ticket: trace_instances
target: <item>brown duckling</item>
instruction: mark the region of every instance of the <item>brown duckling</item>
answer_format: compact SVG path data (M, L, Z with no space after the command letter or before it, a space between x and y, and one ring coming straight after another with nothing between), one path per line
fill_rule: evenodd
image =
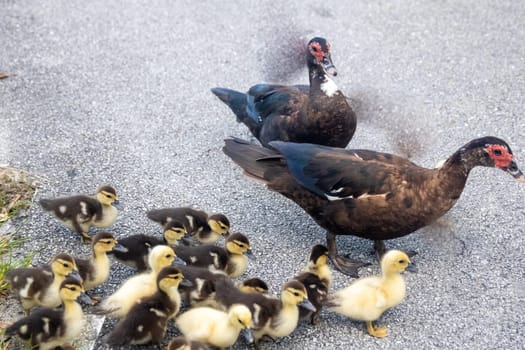
M312 249L307 265L301 273L294 277L294 279L299 281L306 287L308 298L316 310L315 312L299 306L300 315L300 319L308 319L311 324L317 324L319 321L319 313L322 307L322 303L326 298L332 282L332 274L327 263L329 253L327 248L322 245L315 245Z
M230 278L235 278L241 275L246 271L248 263L248 256L254 256L250 248L250 244L246 236L240 233L236 233L229 236L226 240L224 248L212 244L208 244L197 246L178 246L173 248L176 254L189 265L208 268L213 271L224 271Z
M315 37L308 42L306 53L306 60L309 72L310 86L298 85L290 86L270 84L259 84L251 87L247 94L224 88L215 88L211 91L231 108L237 117L238 121L246 125L263 146L268 147L270 141L277 140L312 143L345 148L350 141L356 128L356 117L344 95L338 88L332 79L337 73L331 58L331 46L325 38Z
M170 221L176 221L183 222L188 233L202 243L214 243L224 235L229 235L230 223L227 217L222 214L216 214L208 215L206 212L187 207L179 207L177 208L167 208L151 210L147 212L148 218L159 223L164 227Z
M163 268L159 273L156 280L157 290L153 295L138 300L125 316L118 323L110 334L106 339L106 343L112 346L125 346L135 344L160 343L164 337L166 330L168 320L174 317L179 311L181 303L181 299L178 290L179 284L184 283L184 276L178 268L174 266L169 266Z
M377 276L363 277L354 281L347 287L340 290L329 296L326 304L327 308L337 313L351 318L355 320L365 321L370 335L381 338L387 336L387 329L384 327L374 327L372 322L376 320L388 309L400 304L405 296L406 288L404 280L400 274L405 270L410 263L410 259L405 253L398 250L389 250L383 256L381 262L382 276Z
M162 239L154 236L142 234L137 234L120 238L118 239L119 244L126 248L126 251L114 251L112 252L116 259L128 266L137 269L138 272L142 272L148 269L147 261L149 253L153 247L160 245L167 245L172 247L177 246L179 240L183 238L186 233L185 227L177 221L170 221L165 225Z
M83 241L90 241L91 237L88 233L90 227L97 227L106 228L111 226L115 223L117 216L117 210L113 205L117 200L117 194L115 189L110 186L101 186L97 191L96 196L80 195L70 196L51 199L42 199L39 201L44 210L49 211L63 223L67 227L75 231L81 235Z
M273 339L289 335L297 326L299 319L299 313L298 306L303 306L315 312L315 308L307 298L307 292L303 284L298 281L292 280L283 285L280 300L268 297L258 292L245 293L236 288L230 280L219 280L215 282L215 299L218 305L227 308L234 304L242 304L248 307L252 313L253 321L252 329L256 345L265 335Z
M51 261L50 266L22 268L13 269L7 272L6 277L10 284L11 289L19 300L26 314L29 314L30 309L35 306L58 307L62 301L60 295L60 285L66 278L66 276L71 275L79 279L78 269L74 258L64 253L55 256Z
M179 288L185 305L198 306L209 305L215 306L214 298L215 292L215 281L223 279L228 279L228 277L223 271L217 271L213 272L205 268L193 266L178 266L187 280L192 284L181 286Z
M95 310L99 314L105 314L119 318L124 317L138 300L144 297L149 296L156 292L157 288L156 280L158 275L163 268L171 265L174 261L176 256L172 248L164 245L160 245L153 248L149 256L149 263L151 270L131 277L122 284L117 291L102 301L101 305Z
M179 336L174 338L173 338L168 345L169 346L165 349L168 350L209 350L210 348L204 343L196 341L192 341L188 339L183 336Z
M223 150L235 162L241 166L249 177L263 182L272 190L280 193L297 203L322 227L327 230L327 245L331 259L337 269L346 274L357 276L357 269L364 263L349 260L337 254L336 235L352 235L373 240L376 251L380 257L385 251L383 240L401 237L430 224L450 210L460 197L470 172L476 166L496 167L508 173L521 182L525 182L525 177L517 166L510 148L506 142L496 137L483 137L471 141L459 149L439 168L426 169L398 156L366 150L341 149L311 144L303 144L275 141L270 143L272 150L238 139L228 139Z
M268 295L269 291L269 288L266 282L265 282L259 278L251 278L242 281L236 284L236 287L243 292L247 293L256 292L266 295Z
M203 342L219 348L224 349L232 345L236 342L240 332L242 331L246 339L253 339L250 329L252 318L251 312L246 306L239 304L234 304L229 308L227 312L209 307L195 307L183 313L177 317L176 322L177 327L187 339Z
M79 273L83 281L83 286L86 291L94 288L104 283L109 278L110 264L111 263L106 253L118 251L126 251L124 247L119 244L111 233L107 232L99 232L94 237L92 241L92 256L88 259L83 259L75 258Z
M52 350L57 347L64 346L68 343L80 337L84 324L84 318L82 309L77 300L88 303L91 301L83 292L82 284L78 278L70 276L63 280L59 287L59 295L63 308L51 308L47 307L39 308L34 311L28 316L22 318L11 325L5 330L5 335L11 336L16 334L22 339L30 343L31 348L37 348L41 350Z

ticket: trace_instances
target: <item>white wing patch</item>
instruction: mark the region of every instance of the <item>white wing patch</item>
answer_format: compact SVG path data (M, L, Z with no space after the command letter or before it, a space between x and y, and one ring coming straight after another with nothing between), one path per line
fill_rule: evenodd
M194 227L194 220L193 216L189 215L186 215L186 218L189 222L189 224L193 231Z
M34 278L32 277L28 277L26 281L26 284L23 289L20 290L19 295L23 298L29 298L29 297L28 293L31 286L34 281Z
M59 211L61 214L65 214L66 210L67 210L67 206L63 205L60 205L59 207Z
M82 201L80 203L81 210L81 214L85 216L87 216L88 215L87 206L86 202Z
M150 311L156 315L156 316L161 317L167 317L166 313L165 313L160 310L154 308L150 308L150 310L148 311Z

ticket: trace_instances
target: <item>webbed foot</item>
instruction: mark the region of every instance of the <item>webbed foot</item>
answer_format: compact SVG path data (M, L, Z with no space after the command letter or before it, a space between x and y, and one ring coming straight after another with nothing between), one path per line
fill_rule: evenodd
M355 278L359 278L358 270L359 268L370 265L370 263L360 261L348 258L338 255L333 256L330 253L330 258L335 268L342 273Z
M367 329L369 334L375 337L380 338L386 337L388 333L388 331L386 327L374 327L371 321L366 321Z

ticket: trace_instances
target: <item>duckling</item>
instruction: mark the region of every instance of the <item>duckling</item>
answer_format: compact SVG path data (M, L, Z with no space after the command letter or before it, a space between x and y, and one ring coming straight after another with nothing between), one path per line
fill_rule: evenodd
M322 307L322 303L326 298L332 282L332 273L327 263L329 252L325 246L321 245L315 245L312 249L307 265L301 273L294 277L294 279L299 281L304 285L307 290L308 298L315 307L317 311L313 312L302 307L299 308L300 314L300 319L309 319L311 324L317 324L319 321L319 313Z
M200 243L214 243L224 235L229 235L230 223L227 217L222 214L213 214L209 216L206 212L187 207L180 207L176 208L166 208L147 211L148 218L156 222L158 222L163 226L169 222L175 220L184 222L187 231L191 236L196 238Z
M266 295L269 293L269 288L267 284L262 280L258 278L251 278L240 282L236 284L236 287L240 290L245 293L257 292Z
M37 309L30 315L22 318L11 325L4 331L7 336L17 335L24 340L30 343L31 348L37 348L41 350L50 350L60 346L63 346L72 341L79 338L84 324L84 318L81 306L76 302L78 301L89 303L90 299L84 293L80 280L75 277L69 276L59 285L59 295L64 308L50 308L46 307Z
M177 245L178 240L182 239L187 232L184 226L177 221L170 221L165 226L162 239L153 236L142 234L138 234L120 238L119 237L118 243L127 249L125 252L119 251L114 251L112 252L116 259L128 266L135 268L138 272L142 272L148 269L147 262L148 255L153 247L160 245L168 245L173 247Z
M172 248L164 245L160 245L153 248L148 258L151 271L146 272L133 276L123 283L120 288L102 302L100 306L95 311L99 314L106 314L115 317L120 318L126 315L136 302L138 300L144 297L149 296L156 292L157 288L156 283L157 277L162 268L169 266L173 263L176 257Z
M353 319L366 322L368 333L373 336L381 338L387 335L387 327L374 327L372 322L376 320L388 309L400 304L404 298L406 289L404 280L400 274L405 270L410 263L410 259L404 252L397 250L390 250L385 253L381 261L382 276L376 276L364 277L356 280L347 287L340 290L329 296L326 304L327 308L335 312Z
M166 330L168 320L174 317L179 311L181 303L181 299L178 290L179 284L184 283L184 277L180 270L174 266L167 266L160 271L156 279L157 290L153 295L141 299L132 307L124 318L120 320L108 337L106 339L106 343L112 346L124 346L134 344L145 344L151 342L158 344L164 337Z
M111 226L115 223L117 216L117 210L112 204L117 201L117 194L115 189L110 186L101 186L97 191L96 197L92 197L87 195L79 195L49 199L41 199L39 202L45 211L49 211L63 223L67 227L75 231L81 235L83 242L90 241L91 237L88 233L89 227L97 227L106 228Z
M170 341L170 342L166 350L209 350L210 348L204 343L187 339L183 336L179 336L174 338Z
M237 289L230 280L219 280L215 282L215 299L217 303L223 307L227 308L236 303L242 304L248 307L252 313L253 319L253 324L252 328L256 346L258 341L267 336L273 339L287 336L296 328L299 318L299 313L298 306L302 306L314 312L315 308L307 298L307 292L303 284L296 280L292 280L284 284L282 288L281 299L272 298L256 292L246 293Z
M216 307L216 303L214 302L215 290L215 281L223 279L227 279L228 277L223 271L217 271L213 272L205 268L193 266L178 266L186 279L190 281L191 285L188 286L182 285L178 288L181 293L184 304L195 306L212 306Z
M83 286L86 291L94 288L104 283L109 278L110 262L107 253L114 251L126 251L124 247L119 244L111 233L107 232L98 232L92 240L92 255L90 259L85 259L75 258L79 273L83 281Z
M331 261L337 269L346 274L358 277L358 268L368 264L348 259L338 254L336 240L337 235L352 235L373 240L377 255L381 256L385 252L384 240L402 237L432 223L451 209L458 200L466 184L470 171L478 166L498 168L509 174L521 183L525 182L525 176L519 168L509 145L503 139L487 136L470 141L453 153L441 167L434 169L423 168L399 156L367 150L334 148L313 144L273 141L269 143L271 150L239 139L227 139L223 150L230 158L244 169L246 175L263 183L270 189L280 193L302 207L326 232L326 239Z
M249 242L246 236L240 233L236 233L229 236L226 240L224 248L214 245L208 244L197 246L178 246L173 248L176 254L189 265L209 268L210 270L219 271L224 271L230 278L235 278L241 275L246 271L248 263L248 256L253 256Z
M6 277L10 284L11 289L19 300L27 316L31 308L39 305L49 307L56 307L61 304L61 300L59 292L61 283L66 279L66 276L70 275L80 279L75 259L68 255L63 253L55 256L52 260L50 266L22 268L13 269L7 272Z
M193 341L199 341L204 342L216 347L223 349L232 345L236 342L240 332L242 331L245 338L249 340L254 340L250 328L252 320L252 315L249 309L245 305L235 304L229 308L227 312L208 307L199 307L193 308L177 317L176 324L179 330L183 333L185 337Z

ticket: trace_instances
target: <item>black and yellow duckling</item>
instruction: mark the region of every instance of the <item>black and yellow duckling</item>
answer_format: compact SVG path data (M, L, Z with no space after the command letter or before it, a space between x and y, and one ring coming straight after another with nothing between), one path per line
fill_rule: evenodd
M256 292L267 295L269 292L269 288L266 282L265 282L259 278L251 278L244 280L236 284L236 287L243 292L248 293L252 292Z
M160 343L164 337L166 330L168 320L174 317L179 311L181 303L181 299L178 290L179 284L186 282L182 273L176 266L169 266L162 269L159 273L156 280L157 290L153 295L140 299L118 323L110 334L106 339L106 343L112 346L123 346L135 344Z
M110 264L110 260L106 253L117 251L125 251L125 248L118 244L116 240L112 234L108 232L99 232L94 237L92 241L92 256L88 259L75 258L79 273L83 281L84 290L90 290L104 283L109 278Z
M192 341L188 339L183 336L180 336L173 338L169 343L166 349L167 350L208 350L210 349L207 344L197 341Z
M91 237L88 233L90 227L95 227L106 228L111 226L115 223L117 216L117 210L113 205L117 200L117 194L114 188L108 185L99 187L95 197L87 195L79 195L63 197L51 199L42 199L39 201L44 210L49 211L63 223L67 227L75 231L81 235L83 241L90 241Z
M315 308L307 298L307 292L304 286L301 282L294 280L289 281L283 285L280 299L272 298L257 292L243 292L236 288L230 280L219 280L215 282L215 299L216 303L224 308L227 308L234 304L242 304L248 307L252 313L253 321L252 329L256 345L265 336L269 337L273 339L288 336L296 327L299 320L299 313L298 306L302 306L314 312Z
M84 317L82 309L77 300L88 303L92 301L84 293L82 285L78 278L69 276L59 285L59 295L63 308L51 308L47 307L39 308L34 311L29 315L15 322L5 330L5 335L10 336L17 335L24 340L30 343L32 348L37 348L41 350L53 350L57 347L64 346L74 340L79 338L84 324Z
M326 237L330 258L336 268L346 274L357 276L358 268L365 264L345 258L337 254L336 235L352 235L373 240L376 253L380 256L385 252L384 241L404 236L432 223L452 208L459 198L464 188L471 170L478 166L495 167L505 171L520 182L525 182L525 177L516 164L511 148L505 141L495 137L482 137L469 142L452 154L441 167L432 169L422 168L406 159L394 155L367 150L343 149L310 144L275 141L270 143L272 150L238 139L228 139L223 150L235 162L241 166L249 177L266 184L268 188L281 194L295 202L305 210L319 225L327 230Z
M177 221L170 221L165 226L163 233L163 238L159 238L154 236L142 234L137 234L119 238L118 243L127 249L124 251L112 251L115 258L126 265L136 269L138 272L142 272L148 269L148 263L147 265L148 256L152 248L159 245L168 245L172 247L176 246L181 239L185 237L186 231L185 227Z
M225 240L225 248L210 244L206 244L198 246L178 246L173 248L176 254L189 265L208 268L213 271L224 271L230 278L235 278L241 275L246 271L248 264L248 256L253 256L248 238L244 235L240 233L236 233L231 235Z
M316 324L319 320L318 316L321 309L323 301L326 300L327 295L332 282L332 274L327 262L329 253L327 248L322 245L315 245L312 249L307 265L301 273L294 277L294 279L299 281L305 286L310 302L315 306L316 310L315 312L299 306L300 315L300 319L306 319L310 320L311 324Z
M122 284L117 291L102 301L96 312L100 314L106 314L110 316L119 318L124 317L138 300L151 295L157 291L157 276L163 268L171 265L174 261L176 256L172 248L164 245L160 245L153 248L150 253L148 259L151 270L131 277Z
M195 307L181 314L176 320L176 326L188 340L203 342L222 349L232 346L237 340L239 333L243 332L244 337L249 340L253 339L250 328L252 321L252 315L249 309L244 305L238 304L234 304L225 311L219 310L209 307Z
M374 327L372 322L378 319L387 310L401 303L405 295L406 289L405 283L403 278L400 274L407 268L410 263L410 259L404 252L397 250L389 250L382 256L381 263L382 276L376 276L364 277L354 281L347 287L337 291L333 295L329 295L325 306L330 310L353 319L366 322L368 333L373 336L382 338L387 335L387 327Z
M182 222L188 233L202 243L214 243L224 235L229 235L230 223L227 217L220 213L209 215L206 212L187 207L178 207L176 208L167 208L151 210L147 212L148 218L159 223L164 227L168 222L173 221Z
M77 266L74 258L64 253L55 256L51 261L50 266L23 268L13 269L7 272L6 277L10 284L11 289L20 302L26 314L29 314L30 309L35 306L58 307L62 301L59 293L61 284L66 278L66 276L71 275L80 279Z
M179 288L183 301L185 305L200 306L207 305L205 306L215 305L214 299L215 293L215 281L222 279L228 279L228 276L224 272L220 271L212 272L206 268L186 265L187 266L178 266L187 280L192 284L190 285L181 285Z

